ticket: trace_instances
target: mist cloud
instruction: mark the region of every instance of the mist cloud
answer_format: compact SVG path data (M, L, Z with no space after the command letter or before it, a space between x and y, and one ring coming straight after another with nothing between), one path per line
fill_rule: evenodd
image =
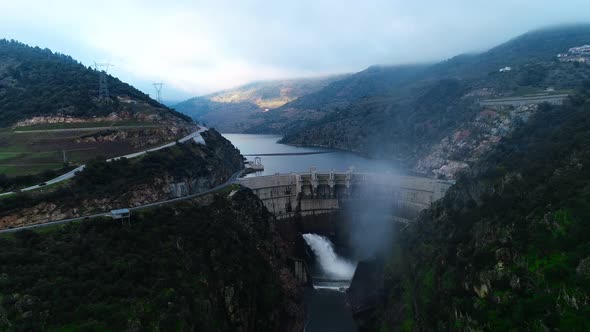
M107 0L98 2L65 0L47 1L0 1L0 25L5 37L67 53L89 65L94 60L108 60L116 65L112 73L151 93L150 81L165 81L168 97L183 97L206 93L256 80L315 76L336 73L359 71L373 64L394 64L440 60L464 52L481 51L531 29L562 23L590 21L590 2L583 0L553 2L536 0L458 1L400 1L384 0L364 1L322 0L276 1L242 0L190 1L123 1Z

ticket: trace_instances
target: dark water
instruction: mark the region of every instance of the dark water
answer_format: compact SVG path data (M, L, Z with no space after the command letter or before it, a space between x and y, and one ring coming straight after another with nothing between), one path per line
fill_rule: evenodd
M306 291L307 317L305 332L352 332L357 331L355 323L350 312L345 304L345 294L338 291L322 289L310 289Z
M294 147L276 143L282 136L272 135L224 134L222 135L229 140L244 154L295 153L300 153L320 151L329 151L329 153L307 155L275 156L261 156L265 171L252 174L248 176L271 175L277 173L304 172L309 171L310 167L315 167L320 171L328 171L332 168L336 171L346 171L351 166L360 172L394 172L395 168L388 162L368 159L349 152L317 148ZM310 289L306 290L307 318L305 332L352 332L357 331L356 326L351 313L346 306L346 295L341 291L329 289ZM313 270L312 275L316 274L317 265L311 264ZM248 160L253 160L255 156L249 156Z
M328 171L333 168L336 171L346 171L350 166L354 167L356 171L377 172L392 172L396 170L390 162L369 159L349 152L318 148L295 147L276 143L282 136L274 135L227 134L222 135L229 140L244 154L292 153L296 153L322 151L329 151L330 153L307 155L277 156L261 156L265 171L255 173L249 176L271 175L277 173L304 172L309 171L310 167L314 166L319 171ZM254 156L246 158L253 160Z

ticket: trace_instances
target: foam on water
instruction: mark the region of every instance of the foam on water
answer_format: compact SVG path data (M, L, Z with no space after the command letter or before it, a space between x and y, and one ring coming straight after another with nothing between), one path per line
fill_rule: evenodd
M351 280L354 274L357 265L341 257L335 252L333 243L326 237L315 234L307 233L309 234L302 234L304 239L316 256L320 266L327 277L337 280Z

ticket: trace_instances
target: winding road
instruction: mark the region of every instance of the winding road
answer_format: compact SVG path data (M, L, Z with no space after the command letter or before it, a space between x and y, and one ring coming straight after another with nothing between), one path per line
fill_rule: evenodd
M46 181L44 185L36 185L24 188L19 191L29 191L38 189L43 187L61 182L73 178L76 174L84 169L86 165L82 165L66 173L48 181ZM108 159L105 161L109 162L123 158L132 159L150 152L156 151L176 145L176 141L174 141L155 148L150 149L113 158ZM180 139L178 142L183 143L187 141L192 139L196 142L201 144L205 144L204 140L200 134L210 129L206 127L201 127L200 129ZM0 193L0 197L13 194L17 191L9 191L11 192Z
M215 187L193 194L181 197L148 204L136 207L129 208L130 211L135 211L148 208L190 199L196 197L206 195L224 188L235 183L237 179L242 175L243 171L242 169L232 175L226 182ZM0 230L0 234L5 233L15 232L20 230L29 229L61 224L88 219L99 217L107 217L111 215L110 211L101 213L83 216L79 217L48 222L17 227L3 230Z

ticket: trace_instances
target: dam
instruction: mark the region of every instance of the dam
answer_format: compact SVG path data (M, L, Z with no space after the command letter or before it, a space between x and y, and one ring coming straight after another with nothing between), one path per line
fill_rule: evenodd
M449 187L453 185L454 181L436 179L387 173L356 173L351 170L344 172L318 172L314 167L307 172L280 174L243 178L237 181L240 185L250 188L260 199L269 211L273 213L278 220L299 216L308 216L328 213L339 210L351 201L357 201L366 199L382 201L393 206L397 212L395 217L402 221L406 221L428 207L435 201L443 197Z
M301 286L305 286L305 302L307 307L306 332L326 331L357 332L353 317L357 312L359 302L366 308L373 304L374 286L379 284L379 280L372 280L365 260L373 251L388 250L386 240L392 237L394 229L401 228L418 213L443 196L454 182L413 176L400 175L397 167L389 161L369 159L349 152L316 148L287 146L277 142L282 136L273 135L225 134L227 138L245 155L263 158L264 170L236 180L238 184L250 188L275 217L274 228L285 241L290 271ZM354 270L354 276L350 276L350 264L360 267L360 271ZM352 288L353 296L349 297L348 287ZM368 280L367 287L363 281Z

